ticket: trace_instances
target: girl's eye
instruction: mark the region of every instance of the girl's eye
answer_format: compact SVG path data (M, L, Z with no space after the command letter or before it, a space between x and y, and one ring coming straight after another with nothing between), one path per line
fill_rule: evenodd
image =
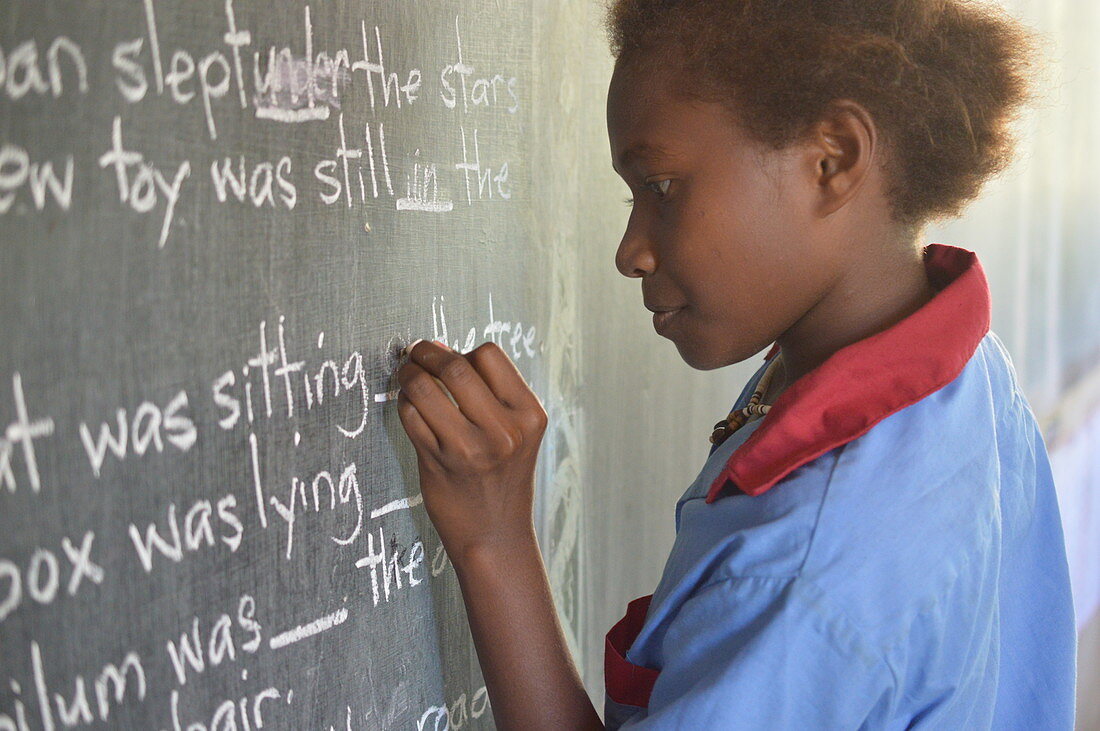
M647 188L656 194L659 198L663 198L667 195L671 183L671 179L664 179L647 182L642 184ZM625 204L632 207L635 203L635 199L632 197L624 199Z
M646 183L647 187L655 192L658 196L663 197L668 193L671 181L670 179L666 179L662 180L657 180Z

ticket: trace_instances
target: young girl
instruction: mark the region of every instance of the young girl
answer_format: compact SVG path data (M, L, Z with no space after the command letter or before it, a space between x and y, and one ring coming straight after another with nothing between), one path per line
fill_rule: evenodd
M1008 123L1032 90L1027 72L1036 47L1023 27L1000 11L962 0L616 0L609 13L615 64L606 114L613 164L633 192L633 208L615 261L621 274L640 279L643 303L688 364L707 371L768 353L730 412L714 429L712 455L675 507L677 537L656 592L630 603L625 617L607 634L605 719L607 727L782 729L1072 729L1075 679L1075 631L1061 523L1044 442L1002 343L990 330L990 294L981 265L973 251L920 241L925 223L957 214L1012 157ZM400 370L399 414L417 453L424 504L456 569L497 724L512 729L601 727L558 626L532 523L534 471L546 413L502 350L488 343L465 355L419 340Z

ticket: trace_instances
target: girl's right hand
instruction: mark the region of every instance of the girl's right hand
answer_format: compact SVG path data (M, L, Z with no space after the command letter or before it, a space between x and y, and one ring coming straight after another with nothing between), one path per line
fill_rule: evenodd
M462 356L436 341L419 341L409 353L409 361L398 370L398 412L417 454L421 489L425 507L452 561L458 566L472 552L482 549L506 551L518 542L535 542L532 518L535 469L538 451L547 423L546 411L505 352L491 341Z

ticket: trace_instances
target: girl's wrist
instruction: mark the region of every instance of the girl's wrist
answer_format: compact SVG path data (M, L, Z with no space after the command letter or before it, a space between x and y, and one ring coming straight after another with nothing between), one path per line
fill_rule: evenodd
M449 558L460 580L468 576L483 576L487 573L511 572L520 563L529 558L535 558L541 566L541 552L539 548L536 534L532 523L513 532L496 534L479 538L453 548L444 546Z

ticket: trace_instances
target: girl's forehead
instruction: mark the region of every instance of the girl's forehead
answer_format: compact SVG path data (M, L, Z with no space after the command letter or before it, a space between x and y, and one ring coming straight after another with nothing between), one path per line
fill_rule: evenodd
M674 134L678 132L696 135L706 127L716 132L737 133L738 127L731 111L727 106L716 101L707 101L691 93L683 72L677 71L674 65L653 63L648 61L617 63L609 84L607 102L607 123L609 128L621 132L642 128L648 133Z
M628 77L620 81L614 78L608 92L607 113L608 128L625 134L641 132L652 133L658 131L663 127L676 124L678 118L684 115L684 102L673 97L663 85L658 83L644 83Z
M737 128L730 114L720 104L692 99L683 94L675 93L662 85L613 84L609 90L607 110L608 133L613 147L621 147L620 154L630 150L651 155L673 153L678 148L700 144L711 144L720 139L728 141L737 137Z
M672 72L668 69L649 63L620 62L616 65L610 80L608 94L609 101L624 102L659 103L667 100L673 95L676 85Z

